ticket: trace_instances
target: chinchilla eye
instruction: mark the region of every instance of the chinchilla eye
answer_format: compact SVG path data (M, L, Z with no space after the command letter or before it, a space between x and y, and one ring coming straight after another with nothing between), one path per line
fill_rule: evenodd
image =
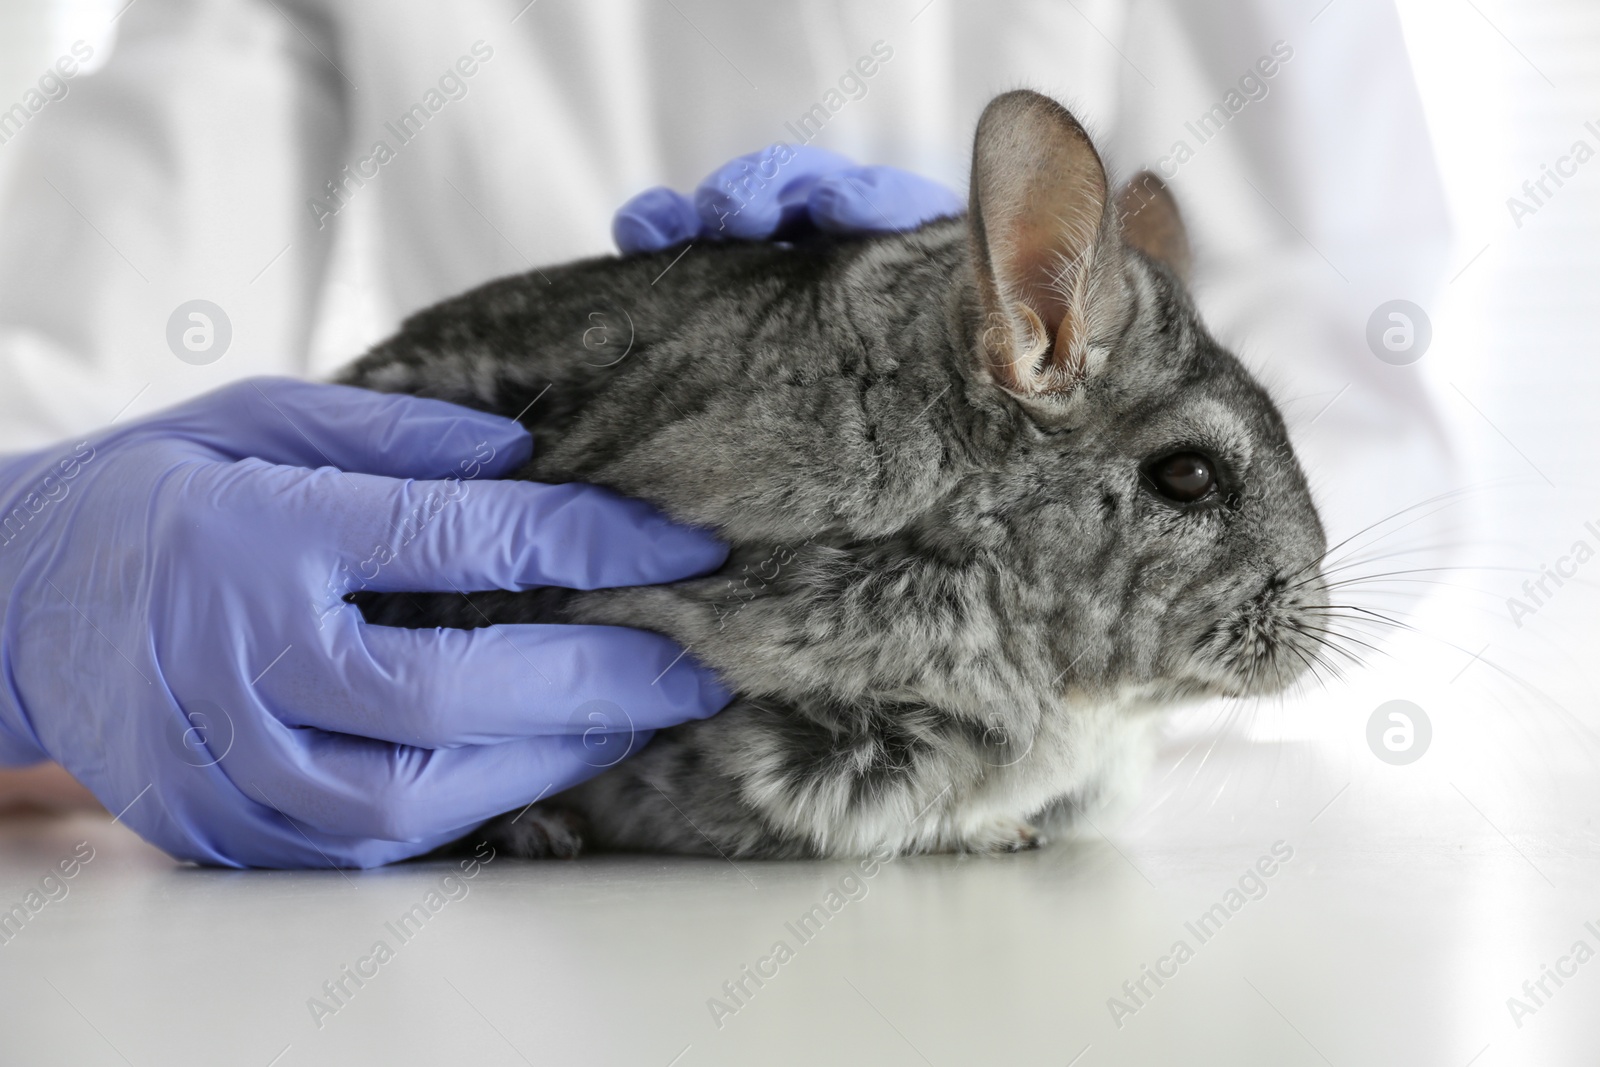
M1217 481L1214 466L1208 458L1196 452L1184 451L1159 459L1147 468L1146 475L1152 486L1164 497L1177 503L1192 503L1205 497L1216 487Z

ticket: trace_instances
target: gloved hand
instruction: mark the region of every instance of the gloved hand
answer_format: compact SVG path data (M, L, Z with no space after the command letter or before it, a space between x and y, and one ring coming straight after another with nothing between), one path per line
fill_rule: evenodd
M966 208L962 198L938 182L889 166L857 166L843 156L816 147L777 145L733 159L705 178L691 199L667 187L656 187L634 196L614 215L613 238L623 253L657 251L695 238L761 240L793 236L811 227L831 232L880 232L912 229L935 218L957 214Z
M419 631L369 625L343 596L354 591L520 590L543 585L585 589L681 579L719 567L727 550L705 533L673 525L647 505L589 486L493 481L527 462L532 441L517 423L437 401L279 379L240 382L138 423L0 464L0 668L0 765L57 759L139 834L177 856L205 863L275 867L376 865L422 853L464 833L478 822L579 782L643 744L652 729L714 714L730 695L668 638L624 628L532 625Z

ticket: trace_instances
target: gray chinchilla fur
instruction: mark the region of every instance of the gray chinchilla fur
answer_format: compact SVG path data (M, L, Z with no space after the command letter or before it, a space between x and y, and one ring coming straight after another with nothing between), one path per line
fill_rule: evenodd
M652 502L677 520L710 528L734 547L718 575L664 586L584 592L393 598L364 605L374 620L414 626L559 621L633 626L666 633L719 673L738 697L718 716L660 732L636 755L580 786L478 830L520 855L568 855L590 848L780 857L1030 848L1053 819L1094 803L1141 764L1154 713L1189 698L1276 692L1318 659L1326 538L1277 409L1244 368L1206 333L1182 284L1188 249L1171 195L1148 173L1114 195L1088 135L1067 109L1025 90L995 98L977 126L968 214L897 235L806 238L792 244L705 242L660 253L602 258L497 281L416 315L343 378L373 389L423 394L523 418L539 445L524 478L596 483Z

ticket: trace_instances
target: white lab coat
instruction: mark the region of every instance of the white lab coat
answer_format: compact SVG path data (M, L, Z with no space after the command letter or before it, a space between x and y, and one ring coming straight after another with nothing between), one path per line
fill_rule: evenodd
M718 0L143 0L122 15L110 61L37 114L0 152L0 451L37 446L143 413L249 374L325 375L392 328L404 314L497 275L608 250L611 212L632 193L662 182L687 190L724 159L777 140L795 141L801 115L826 115L814 144L919 171L964 190L971 132L983 104L999 90L1033 86L1067 101L1088 124L1116 172L1163 166L1185 211L1197 251L1197 290L1206 318L1278 394L1320 489L1356 501L1365 491L1347 458L1353 447L1413 447L1424 484L1441 454L1429 399L1415 370L1380 364L1364 343L1367 315L1395 296L1427 304L1448 252L1448 219L1396 15L1387 2L1336 3L1315 16L1268 0L940 0L848 5L812 0L747 5ZM191 366L169 350L166 321L180 303L212 300L232 321L230 350L211 365ZM1218 133L1195 123L1218 104L1230 115ZM405 129L396 123L415 104L438 107ZM857 62L890 51L864 78ZM1277 48L1272 78L1256 67Z

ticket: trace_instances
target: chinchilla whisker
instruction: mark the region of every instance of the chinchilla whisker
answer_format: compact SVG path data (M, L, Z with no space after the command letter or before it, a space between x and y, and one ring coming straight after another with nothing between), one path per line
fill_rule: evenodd
M1354 578L1330 585L1328 591L1338 590L1345 592L1358 589L1369 595L1384 595L1414 598L1414 594L1409 594L1403 590L1382 588L1386 585L1403 586L1422 584L1436 586L1473 593L1499 600L1499 594L1476 586L1464 585L1457 582L1423 578L1384 577L1375 579Z
M1310 639L1321 645L1326 650L1340 654L1348 660L1350 665L1356 668L1364 669L1368 666L1366 662L1361 656L1326 639L1320 639L1305 635ZM1326 658L1324 662L1328 669L1342 679L1345 665L1337 662L1331 658Z
M1370 639L1375 642L1383 641L1384 635L1379 633L1364 631L1360 631L1358 636L1362 639ZM1352 638L1350 634L1339 631L1335 631L1338 637L1349 640L1353 643L1369 647L1364 640L1358 641ZM1379 651L1386 656L1392 657L1394 654L1380 647L1374 650ZM1343 624L1350 620L1326 620L1328 621ZM1313 636L1308 633L1308 637Z
M1427 573L1449 572L1498 571L1517 573L1536 573L1529 568L1496 566L1492 565L1444 565L1435 567L1409 568L1353 576L1332 581L1326 581L1326 575L1333 572L1321 572L1285 586L1283 592L1289 592L1303 587L1319 580L1324 580L1327 588L1335 588L1345 584L1373 581L1384 578Z
M1287 645L1291 652L1305 664L1310 676L1324 689L1328 688L1327 683L1321 676L1312 657L1309 657L1294 644Z
M1156 783L1157 787L1165 783L1194 753L1206 739L1207 735L1214 735L1225 729L1225 724L1232 709L1242 701L1242 697L1227 697L1217 702L1216 709L1198 737L1172 765ZM1162 803L1172 795L1170 790L1162 799Z
M1326 656L1319 647L1316 657L1318 664L1338 682L1345 683L1347 679L1343 665Z
M1297 624L1293 624L1293 628L1308 640L1329 650L1342 654L1359 666L1366 667L1365 661L1361 656L1338 644L1333 638L1340 638L1349 639L1347 635L1339 634L1333 631L1317 628L1307 628Z
M1449 588L1464 588L1453 583L1424 579L1388 579L1377 582L1365 583L1352 583L1347 586L1337 586L1328 591L1343 591L1356 590L1365 598L1383 597L1396 598L1405 603L1414 603L1419 599L1418 592L1401 587L1416 584L1440 585ZM1392 606L1389 610L1399 610Z
M1325 672L1336 682L1344 683L1346 679L1342 668L1321 652L1321 648L1313 649L1313 661L1315 665ZM1321 677L1320 672L1317 676L1319 682L1324 689L1329 688L1329 683Z
M1186 790L1195 783L1216 746L1227 732L1225 722L1223 727L1215 730L1211 741L1200 761L1195 767L1185 788Z
M1600 734L1596 734L1595 729L1579 718L1568 708L1520 675L1499 664L1487 656L1480 654L1476 657L1476 662L1480 663L1511 681L1514 685L1527 693L1546 706L1565 716L1570 723L1586 734L1597 750L1600 751ZM1469 651L1449 642L1443 642L1468 655L1473 655Z
M1346 618L1355 621L1375 622L1415 632L1422 632L1411 624L1388 616L1376 611L1355 605L1341 604L1331 604L1323 608L1308 609L1309 613L1317 614L1335 618ZM1352 611L1359 614L1353 617L1343 613ZM1398 612L1405 615L1410 613Z
M1377 565L1392 561L1399 561L1399 557L1428 552L1443 551L1433 546L1427 546L1419 549L1370 556L1358 559L1350 559L1322 569L1320 574L1323 578L1359 567ZM1471 565L1457 565L1457 569L1472 569Z
M1339 641L1344 641L1392 659L1395 655L1380 644L1373 643L1384 641L1384 635L1380 633L1352 629L1364 620L1326 617L1322 620L1335 628L1323 632L1324 638ZM1366 659L1367 653L1362 653L1359 658Z
M1532 573L1523 568L1436 567L1432 568L1419 568L1350 576L1326 583L1325 588L1329 590L1364 585L1374 585L1385 582L1393 584L1438 584L1470 591L1487 592L1473 586L1461 585L1455 582L1446 582L1435 579L1420 579L1408 576L1421 574L1456 571L1501 570L1517 573Z
M1252 702L1247 706L1242 704L1230 721L1228 729L1232 732L1248 735L1254 728L1254 720L1260 706L1258 702ZM1221 781L1215 794L1207 805L1207 811L1213 809L1234 779L1234 764L1224 765ZM1240 722L1247 717L1249 722Z
M1342 682L1345 680L1342 667L1325 654L1324 647L1327 643L1325 639L1313 634L1301 632L1303 636L1313 644L1309 649L1300 649L1294 644L1287 644L1292 651L1309 652L1314 665L1320 667L1325 670L1337 680ZM1326 682L1321 683L1326 689Z
M1297 574L1318 566L1354 540L1387 523L1403 517L1417 510L1437 504L1444 504L1439 510L1455 505L1460 497L1481 489L1485 490L1491 487L1487 484L1481 487L1465 487L1445 492L1415 503L1390 514L1356 531L1326 550L1315 560L1303 567ZM1407 527L1403 526L1379 535L1378 540L1391 536ZM1430 512L1414 521L1429 517L1437 512Z
M1440 566L1417 568L1410 568L1369 575L1357 576L1362 579L1366 579L1396 575L1405 575L1434 572L1479 571L1494 571L1512 573L1538 573L1531 568L1488 565L1445 565Z
M1368 649L1372 651L1392 658L1392 654L1386 650L1349 634L1317 627L1302 626L1297 627L1303 632L1311 631L1328 635L1332 637L1344 640Z
M1402 619L1394 616L1416 617L1415 613L1401 608L1385 607L1381 610L1348 602L1334 601L1326 604L1311 606L1300 610L1310 613L1326 613L1330 612L1353 613L1364 615L1391 625L1407 625Z
M1182 766L1185 761L1194 753L1204 739L1203 736L1189 746L1178 760L1174 762L1156 783L1158 787L1166 782L1169 777Z
M1309 653L1313 666L1312 672L1321 688L1328 691L1331 687L1329 682L1321 676L1325 671L1332 679L1342 684L1347 683L1345 666L1327 654L1328 643L1326 639L1314 634L1302 632L1302 636L1313 643L1308 647L1300 650L1304 653ZM1358 665L1365 666L1360 659L1341 649L1346 657L1354 659Z
M1515 685L1546 705L1561 712L1583 728L1600 747L1600 736L1575 716L1571 711L1521 675L1500 664L1481 649L1475 650L1438 636L1419 631L1423 636L1472 658L1476 662L1503 676Z
M1478 484L1460 487L1437 494L1398 510L1356 531L1326 550L1321 559L1327 559L1358 538L1387 523L1406 516L1421 509L1439 505L1436 509L1394 530L1384 532L1371 543L1390 537L1417 522L1462 503L1464 498L1480 493L1485 493L1519 483L1519 479L1498 479Z
M1352 553L1331 561L1331 565L1335 567L1341 566L1345 563L1363 560L1377 561L1404 556L1428 553L1443 553L1466 549L1487 548L1513 549L1518 547L1514 542L1483 539L1476 539L1444 542L1434 542L1393 549L1367 556L1362 556Z
M1348 615L1333 613L1321 613L1314 616L1314 621L1331 626L1357 628L1350 631L1364 637L1380 639L1388 635L1394 627L1390 624L1356 615ZM1383 629L1388 626L1392 629Z

